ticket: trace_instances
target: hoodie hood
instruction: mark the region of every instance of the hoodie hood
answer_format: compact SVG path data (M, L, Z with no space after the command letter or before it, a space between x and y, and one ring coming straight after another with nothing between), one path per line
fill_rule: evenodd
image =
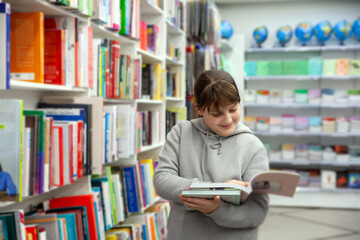
M192 125L200 132L206 135L211 136L216 136L222 138L227 138L238 134L245 133L253 134L253 132L246 126L243 123L239 122L235 129L233 133L227 136L221 136L215 133L208 127L206 125L203 119L204 118L199 118L191 120Z

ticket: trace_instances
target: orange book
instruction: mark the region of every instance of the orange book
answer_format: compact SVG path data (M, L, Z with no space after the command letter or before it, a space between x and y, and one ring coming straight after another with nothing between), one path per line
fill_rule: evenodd
M44 16L42 12L33 12L29 13L11 13L11 35L10 46L11 50L10 71L12 80L19 80L40 83L44 83Z
M347 75L349 74L350 66L350 59L337 59L336 62L336 75Z

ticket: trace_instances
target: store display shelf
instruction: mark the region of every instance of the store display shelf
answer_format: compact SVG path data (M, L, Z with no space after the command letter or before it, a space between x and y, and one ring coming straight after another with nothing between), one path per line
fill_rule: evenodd
M166 56L166 65L171 66L183 66L184 64L184 63L179 61L176 59L174 59L168 56Z
M285 80L290 81L309 81L328 80L355 80L360 79L360 75L354 75L334 76L324 76L326 75L319 76L315 76L305 75L303 76L254 76L244 77L245 82L246 81L272 81L276 80L281 81Z
M162 143L159 143L147 146L142 146L140 150L140 153L142 153L157 149L163 147L164 143L165 142L160 142Z
M22 81L14 80L10 80L10 89L13 90L28 90L47 91L53 91L72 92L87 92L88 90L87 88L73 87L66 86L60 85L46 84L38 83L34 83Z
M339 46L319 46L299 47L287 47L267 48L256 48L246 49L245 52L248 53L268 53L287 52L306 52L327 51L344 51L348 50L349 51L360 50L360 45L355 45L343 46L337 45Z
M145 51L139 48L137 48L137 54L143 55L142 56L142 62L146 64L152 64L161 63L163 60L164 59L152 53L147 51Z
M152 1L148 0L142 0L140 4L140 7L141 15L164 15L164 11L154 4Z
M91 22L91 26L93 27L93 32L94 38L102 38L100 39L106 38L112 40L119 41L121 45L122 44L135 44L137 40L126 36L118 35L120 34L116 31L112 31L106 28L105 27L93 22Z
M290 166L294 167L300 165L301 166L305 165L311 167L311 166L318 167L322 167L320 166L327 167L338 167L350 169L360 169L360 162L341 162L321 161L301 160L290 160L274 159L270 159L269 163L272 165L280 166L278 165Z
M305 136L324 137L339 137L343 138L350 137L360 137L360 132L354 132L334 133L330 133L318 132L320 133L312 132L300 132L296 131L288 132L281 132L261 131L254 131L255 136L256 135L267 136L291 136L296 137Z
M171 35L182 35L186 33L181 29L177 28L173 23L168 20L166 20L167 29L167 33Z
M270 108L360 108L359 104L352 103L354 104L348 103L329 103L323 104L325 103L319 104L312 104L288 103L246 103L245 102L244 107L249 107L256 108L254 107L265 108L263 107Z

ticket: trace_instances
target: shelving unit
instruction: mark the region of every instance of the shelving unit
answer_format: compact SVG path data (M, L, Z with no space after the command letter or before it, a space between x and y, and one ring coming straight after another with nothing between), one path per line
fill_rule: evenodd
M322 75L318 76L303 75L297 76L252 76L244 78L244 83L245 89L255 89L259 90L264 89L319 89L323 88L346 89L359 89L359 85L360 76L355 75L337 76L326 76ZM292 103L264 103L244 102L245 116L262 116L277 117L283 114L293 114L297 116L311 116L332 117L355 116L359 115L359 103L323 103L314 104ZM246 61L276 61L299 60L306 59L312 57L320 57L324 59L346 58L355 59L359 59L360 53L360 45L354 45L350 46L300 47L268 48L260 48L248 49L244 51ZM274 206L328 207L333 208L360 208L360 191L357 189L339 189L307 188L299 187L294 197L291 201L277 196L270 196L270 204ZM270 150L274 147L276 149L283 143L291 142L297 144L317 143L324 146L333 145L349 145L353 144L358 145L360 142L360 133L356 132L340 132L328 133L322 132L318 133L305 131L282 131L278 132L268 131L259 131L255 130L254 133L263 141L270 144ZM355 162L341 163L343 162L319 162L307 160L295 160L291 161L282 159L270 159L270 167L278 169L312 169L342 171L352 170L359 171L359 163Z
M160 112L160 123L156 130L160 132L161 141L150 145L141 147L138 153L126 159L116 159L113 163L105 164L103 166L117 166L127 164L133 164L144 157L150 157L157 161L157 156L164 144L165 138L165 112L167 107L185 107L185 46L186 40L185 31L178 29L167 19L166 12L168 1L161 1L164 9L156 6L148 0L141 0L140 9L140 18L144 20L149 24L155 24L159 26L158 45L158 52L154 53L140 49L138 39L133 39L129 37L120 35L116 32L113 32L102 26L79 14L68 11L59 6L46 1L38 0L5 0L4 2L10 3L12 11L24 12L33 11L39 11L43 12L45 16L58 16L73 17L93 28L93 39L105 39L114 40L120 42L120 53L134 57L140 56L142 64L160 64L161 69L175 69L180 76L178 84L181 89L179 96L175 97L164 97L160 100L143 99L125 100L110 98L103 98L104 106L128 104L138 111L148 111L155 110ZM92 97L91 89L87 88L73 87L42 84L11 80L10 85L11 89L7 91L0 89L0 98L9 99L23 99L24 105L24 109L34 109L44 96L55 96ZM73 184L63 186L40 195L27 197L20 203L13 199L10 201L0 201L0 211L18 209L20 208L27 209L41 202L57 197L78 195L91 193L91 176L86 176L76 180ZM171 41L178 48L179 54L179 59L173 59L166 56L166 41ZM148 207L161 199L157 198L150 205L140 210L142 214ZM94 145L93 148L101 149L102 145ZM104 112L98 112L101 118ZM165 79L161 79L166 83Z

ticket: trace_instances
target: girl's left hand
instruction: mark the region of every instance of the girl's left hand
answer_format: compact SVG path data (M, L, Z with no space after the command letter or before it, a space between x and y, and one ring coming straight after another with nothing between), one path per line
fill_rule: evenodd
M205 214L209 214L215 211L220 206L222 202L220 198L220 196L216 196L212 199L198 198L190 197L186 197L179 195L179 198L186 207L193 210L197 210Z

